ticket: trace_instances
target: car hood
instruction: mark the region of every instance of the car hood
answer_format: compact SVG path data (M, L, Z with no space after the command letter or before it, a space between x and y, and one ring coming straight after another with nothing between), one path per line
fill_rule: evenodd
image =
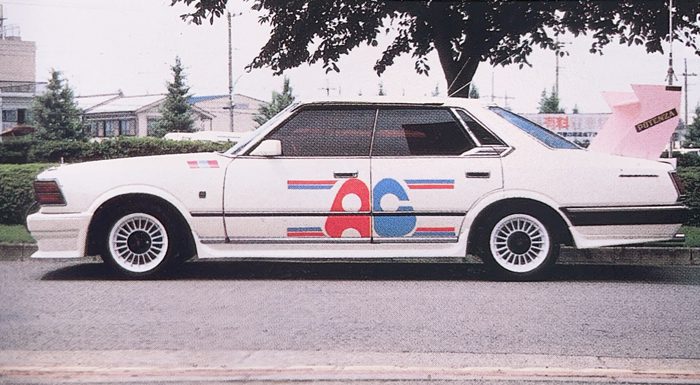
M104 174L110 179L126 174L135 179L149 178L153 175L162 175L162 173L172 169L195 168L207 166L219 168L224 167L228 158L219 153L192 153L188 154L179 154L113 159L70 164L64 164L50 168L39 174L37 179L58 179L77 175L83 178L90 177L99 177Z

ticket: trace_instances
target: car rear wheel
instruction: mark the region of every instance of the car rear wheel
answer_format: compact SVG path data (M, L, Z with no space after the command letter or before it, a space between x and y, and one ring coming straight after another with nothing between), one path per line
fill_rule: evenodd
M177 234L174 224L160 210L154 209L135 208L124 210L115 216L110 223L106 232L103 259L120 274L130 277L146 277L153 276L166 270L176 259L175 255Z
M559 244L551 225L535 214L530 212L505 212L489 222L482 236L479 254L487 265L500 276L508 279L525 280L542 278L555 262L559 252Z

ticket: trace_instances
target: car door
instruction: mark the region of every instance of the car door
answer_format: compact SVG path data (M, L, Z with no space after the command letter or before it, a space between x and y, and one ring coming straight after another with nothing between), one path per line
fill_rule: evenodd
M376 111L370 108L319 106L307 106L294 114L266 136L265 140L280 140L282 149L281 156L269 157L249 155L255 147L246 155L235 158L226 171L224 198L225 230L229 242L283 243L290 242L370 242L371 236L369 190L370 173L369 156L372 129Z
M456 242L466 211L480 197L489 192L502 187L501 166L499 157L484 156L480 143L465 128L454 112L447 108L425 107L413 107L397 108L379 108L374 135L371 162L373 193L372 215L373 219L373 241L378 243L385 242Z

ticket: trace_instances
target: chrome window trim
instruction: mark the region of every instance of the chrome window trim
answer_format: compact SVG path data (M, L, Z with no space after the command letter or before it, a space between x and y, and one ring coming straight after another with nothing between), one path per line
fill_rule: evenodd
M481 144L481 142L477 140L480 146L489 147L502 147L500 146L510 147L502 138L497 135L471 113L465 109L461 107L452 107L454 115L456 115L460 122L467 131L471 133L471 131L466 123L462 119L458 112L458 111L462 111L493 136L503 144L497 145L491 145Z
M454 243L458 242L458 237L432 238L414 238L410 237L396 238L332 238L328 237L300 238L268 238L246 237L231 237L228 239L221 237L212 237L208 238L200 238L200 243L207 245L218 244L319 244L323 243L340 244L385 244L408 243L428 243L432 244L439 243Z
M369 211L353 212L255 212L251 211L243 212L235 212L231 211L227 212L217 211L194 211L189 213L191 217L220 217L233 218L238 217L242 218L249 217L318 217L341 216L400 216L443 217L447 216L462 217L466 215L466 212L458 211L407 211L385 212L373 212Z

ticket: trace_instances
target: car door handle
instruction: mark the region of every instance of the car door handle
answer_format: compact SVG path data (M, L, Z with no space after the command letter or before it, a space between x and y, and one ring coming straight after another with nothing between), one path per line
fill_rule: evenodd
M356 171L354 172L334 172L333 174L334 178L355 178L358 176L358 172Z
M490 172L466 172L466 178L477 178L486 179L490 178Z

